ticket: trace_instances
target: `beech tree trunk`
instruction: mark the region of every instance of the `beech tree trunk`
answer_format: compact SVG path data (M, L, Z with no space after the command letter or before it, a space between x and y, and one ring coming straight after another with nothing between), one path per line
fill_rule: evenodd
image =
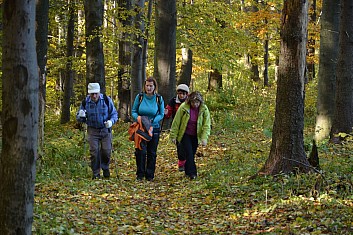
M132 62L131 45L130 40L131 42L131 35L127 31L123 31L121 37L119 41L119 62L120 66L118 72L118 96L119 100L118 113L120 119L126 121L130 120L130 94L131 68ZM132 0L119 0L119 7L127 11L132 11ZM133 18L130 14L127 18L126 17L118 19L124 28L131 27L133 22Z
M156 13L155 34L155 38L154 75L158 82L160 95L161 94L166 102L170 100L175 94L176 80L176 0L156 0Z
M74 71L72 67L74 52L74 41L75 23L77 18L76 15L76 11L75 4L74 0L70 0L69 5L69 18L67 27L66 54L67 59L63 92L64 92L63 98L63 102L61 116L61 125L70 121L70 113L71 99L73 92Z
M145 0L135 0L135 6L136 15L134 20L135 28L139 32L134 39L134 42L132 50L132 57L131 80L131 106L137 94L142 91L143 81L147 78L142 76L145 74L143 64L143 50L144 42L143 35L145 32L145 25L143 13L144 10Z
M180 72L177 84L187 84L189 87L191 82L192 69L193 57L192 50L188 48L182 48L182 63Z
M337 69L336 91L335 108L334 117L330 136L332 142L339 142L340 138L336 134L343 133L351 133L353 124L353 56L352 58L353 50L352 40L353 32L353 23L352 25L353 17L353 0L341 0L341 13L340 24L339 45L339 49Z
M85 0L85 9L86 31L86 84L92 82L96 82L100 83L101 93L105 93L105 70L104 63L103 44L100 39L101 32L101 28L103 24L103 19L104 7L103 0Z
M39 118L38 141L38 145L40 149L43 149L44 139L45 115L46 95L46 72L47 74L46 67L47 62L48 40L48 22L49 4L49 0L37 0L36 7L36 26L37 24L36 33L36 41L37 61L39 69Z
M317 143L323 140L329 136L331 130L334 113L335 105L336 81L336 71L338 55L338 48L337 43L339 39L340 5L340 2L335 0L323 0L322 5L320 40L318 82L317 108L317 112L315 130L315 139Z
M2 86L2 97L3 101L2 112L2 122L3 126L2 135L2 147L0 161L0 234L32 234L35 175L35 169L38 147L38 117L39 113L38 102L39 77L36 50L35 29L35 0L5 0L3 3L3 17L2 76L3 81Z
M282 15L281 40L281 48L279 62L279 73L276 100L276 104L275 119L273 127L272 143L269 156L263 167L259 173L272 175L282 173L288 173L296 171L307 172L310 170L304 147L304 139L303 135L304 123L304 80L306 60L306 52L308 12L308 1L296 0L286 0L284 4Z

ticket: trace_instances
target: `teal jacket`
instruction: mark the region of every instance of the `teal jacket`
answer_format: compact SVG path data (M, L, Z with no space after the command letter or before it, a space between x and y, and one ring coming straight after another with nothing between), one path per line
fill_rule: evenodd
M190 118L190 104L189 104L185 102L180 105L180 106L173 120L170 134L170 138L171 140L175 139L179 142L180 142L185 132L188 122ZM199 144L202 140L207 140L210 134L211 124L210 113L208 108L205 104L201 104L200 108L199 109L199 113L197 123L197 136Z

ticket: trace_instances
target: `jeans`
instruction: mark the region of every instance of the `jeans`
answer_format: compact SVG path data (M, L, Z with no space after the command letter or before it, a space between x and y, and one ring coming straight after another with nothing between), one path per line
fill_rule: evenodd
M193 175L197 176L197 170L195 160L195 156L197 149L198 145L198 141L197 136L187 135L189 134L184 134L183 138L182 139L179 144L179 150L181 151L182 155L184 155L186 160L185 165L185 174L188 176L193 176Z
M153 132L153 136L151 140L147 142L148 141L143 141L143 143L141 143L142 150L137 149L136 147L135 152L135 153L137 169L136 174L138 178L142 178L144 177L147 179L153 179L155 175L156 161L157 154L156 156L156 154L159 141L160 133L160 129L158 129L154 128Z
M110 161L112 148L112 135L110 129L104 128L100 129L96 129L91 127L88 127L87 131L88 135L88 139L90 154L91 168L94 176L95 175L96 176L100 174L100 170L108 170L109 168Z

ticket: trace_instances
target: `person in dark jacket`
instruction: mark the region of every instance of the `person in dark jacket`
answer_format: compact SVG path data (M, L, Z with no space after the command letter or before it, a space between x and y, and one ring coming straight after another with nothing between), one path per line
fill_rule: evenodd
M101 168L103 171L103 178L110 178L110 172L109 168L112 149L112 135L111 131L112 125L118 121L118 113L111 98L100 93L100 87L99 83L88 83L88 91L89 95L85 98L85 102L82 102L76 117L77 121L87 123L87 131L90 153L91 167L93 174L92 179L99 179ZM107 104L105 100L105 99L107 99Z
M177 111L180 105L187 99L189 92L189 87L185 84L179 84L177 87L176 92L177 90L177 95L171 99L165 109L164 118L168 119L170 118L174 118ZM179 148L179 144L178 146L177 144L178 167L179 171L184 171L185 169L185 164L186 160L184 155L182 153Z

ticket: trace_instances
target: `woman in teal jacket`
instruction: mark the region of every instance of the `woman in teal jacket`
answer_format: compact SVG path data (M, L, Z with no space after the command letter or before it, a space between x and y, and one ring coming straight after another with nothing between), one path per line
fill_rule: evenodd
M211 125L210 114L208 108L204 103L202 96L199 92L195 91L190 94L188 98L179 108L173 120L170 134L170 138L174 144L178 145L180 149L186 157L185 170L185 175L191 179L196 179L197 175L197 170L195 162L195 156L199 142L204 146L206 146L208 138L210 134Z
M131 111L133 119L135 122L139 116L144 116L151 121L151 124L153 128L153 135L151 140L147 142L144 141L142 145L142 150L136 148L135 152L137 171L136 169L137 180L143 180L144 176L148 181L153 181L155 176L156 163L157 153L157 149L159 141L160 133L161 128L159 122L163 119L164 115L164 101L161 95L158 94L158 86L156 80L152 77L150 77L145 80L142 94L138 94L135 99Z

